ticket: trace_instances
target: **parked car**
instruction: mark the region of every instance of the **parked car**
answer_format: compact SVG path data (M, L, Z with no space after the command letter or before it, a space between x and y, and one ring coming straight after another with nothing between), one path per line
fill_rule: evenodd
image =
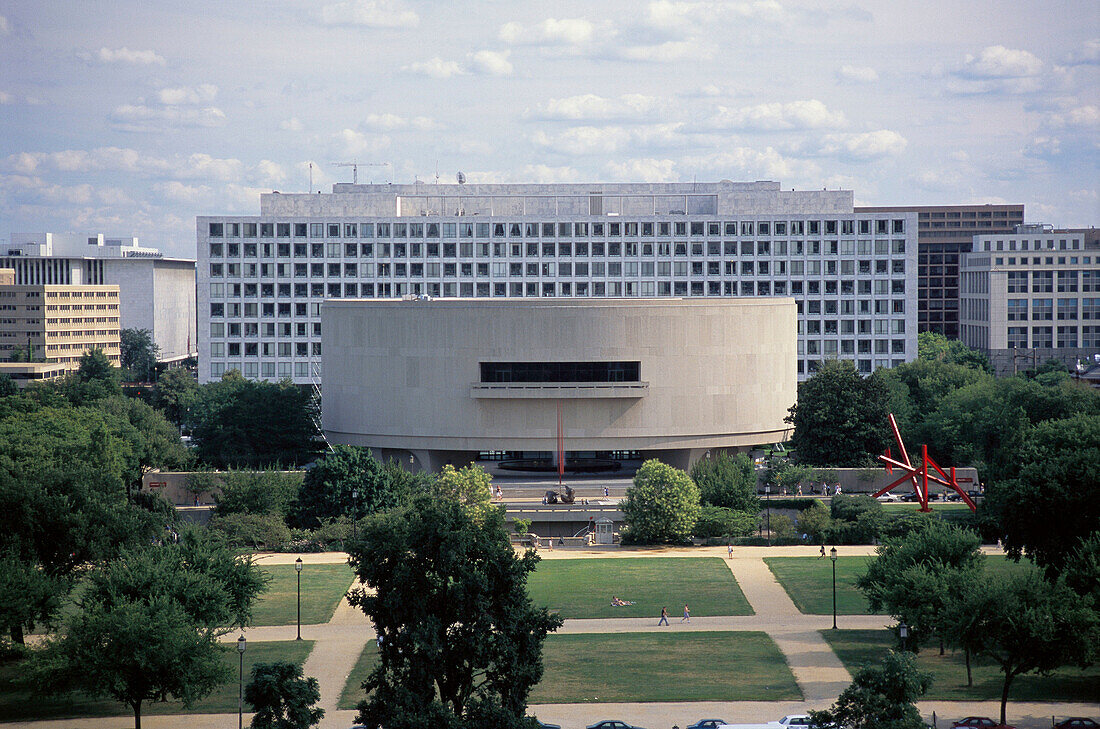
M540 729L562 729L561 725L548 723L540 721L538 721L538 726L539 724Z
M643 729L643 728L620 721L614 720L604 720L587 726L586 729Z
M686 729L714 729L726 723L724 719L702 719L693 724L689 725Z
M878 497L878 500L882 502L899 502L899 497L895 494L891 492L888 492Z
M1088 718L1076 717L1068 718L1054 725L1054 729L1095 729L1100 728L1100 723Z
M910 492L911 493L906 493L901 496L900 499L903 502L918 502L919 500L918 496L914 493Z
M960 728L999 729L1016 729L1016 727L1006 724L1001 724L987 717L968 717L952 723L952 729Z

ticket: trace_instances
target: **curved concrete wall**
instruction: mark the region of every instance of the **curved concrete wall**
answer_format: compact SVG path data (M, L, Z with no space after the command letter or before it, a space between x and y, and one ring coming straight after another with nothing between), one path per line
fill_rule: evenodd
M783 419L796 397L796 308L792 298L708 300L686 299L572 300L567 299L398 301L392 300L330 300L323 305L323 428L331 442L368 446L380 451L557 450L557 403L562 401L566 450L704 451L783 440L787 427ZM481 362L640 361L640 383L501 385L479 383Z

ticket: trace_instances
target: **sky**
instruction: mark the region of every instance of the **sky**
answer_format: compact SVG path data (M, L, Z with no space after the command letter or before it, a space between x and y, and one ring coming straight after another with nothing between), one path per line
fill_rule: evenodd
M258 214L261 191L303 192L322 189L352 180L352 169L335 163L359 162L359 182L452 182L461 170L469 182L544 182L774 180L791 189L853 189L857 205L1024 203L1028 221L1078 227L1100 225L1100 2L1070 1L785 2L780 0L696 1L334 0L136 1L0 0L0 243L15 233L67 232L133 235L171 255L194 257L196 215Z

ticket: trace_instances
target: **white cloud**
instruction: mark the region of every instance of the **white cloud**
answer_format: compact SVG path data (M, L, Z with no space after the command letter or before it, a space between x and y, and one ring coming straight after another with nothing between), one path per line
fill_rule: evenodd
M7 35L10 31L10 24L6 17L0 14L0 35Z
M394 0L347 0L324 6L321 11L322 22L328 25L350 25L377 28L412 28L418 25L420 17L413 11L405 8L403 4Z
M425 75L439 79L444 79L466 73L460 64L454 61L446 61L438 57L434 57L424 61L417 61L401 67L401 70L417 74Z
M423 131L437 129L441 126L430 118L422 116L407 118L392 114L371 114L366 117L361 126L366 129L374 131L391 131L407 129L413 129Z
M646 19L649 25L661 29L694 29L723 18L734 18L774 22L784 22L791 16L777 0L752 0L745 2L726 2L714 1L686 2L670 0L656 0L647 6Z
M677 177L675 172L676 162L669 159L644 158L619 161L615 160L608 162L605 167L608 174L612 180L647 182L669 182L676 181Z
M155 132L170 128L192 127L201 128L212 128L224 126L227 117L222 110L215 107L195 108L185 108L173 106L155 107L140 105L123 105L116 107L110 116L113 125L120 130L136 132Z
M682 125L678 123L641 126L628 128L620 126L589 126L571 127L555 134L550 134L540 130L532 134L531 140L534 144L567 155L609 154L628 148L636 151L647 148L664 148L680 146L684 141L680 131Z
M831 110L818 100L811 99L782 103L768 103L734 109L718 106L718 110L705 125L710 128L725 129L737 129L751 131L774 131L837 128L845 126L846 120L842 112Z
M899 156L906 149L908 142L902 135L891 130L883 129L864 133L842 134L832 134L813 140L802 148L808 153L820 156L829 156L848 161L860 161Z
M471 55L471 65L474 70L483 74L499 76L511 75L514 69L508 58L511 52L506 50L500 52L481 50Z
M839 80L847 82L860 83L871 83L879 80L878 72L873 68L864 66L843 65L837 72L837 76Z
M625 94L615 98L602 97L591 93L557 99L550 99L524 115L530 118L557 120L603 120L637 118L651 113L659 106L659 101L656 97L639 94Z
M1043 65L1041 60L1026 50L1010 49L1000 45L985 47L977 56L968 54L962 64L955 71L956 75L969 79L1016 79L1032 77L1040 73Z
M115 49L103 47L95 53L95 59L103 63L123 63L165 66L167 61L153 50L132 50L126 47Z
M301 132L304 128L302 122L296 117L292 117L279 122L279 129L284 131Z
M1065 61L1066 65L1100 65L1100 39L1092 39L1082 44L1080 48L1073 51L1068 55Z
M544 184L576 182L580 181L580 176L577 170L568 166L562 166L556 167L544 165L525 165L521 170L518 181L527 181Z
M820 173L818 166L813 162L785 157L769 145L763 151L748 147L733 147L711 154L685 157L680 164L682 170L705 172L720 178L741 179L763 179L778 180L816 178Z
M157 99L161 104L170 105L198 105L212 102L218 94L218 87L209 83L191 87L162 88L157 92Z
M1056 156L1061 153L1061 142L1057 137L1040 136L1032 139L1023 149L1023 154L1030 157L1034 157L1043 158Z
M1081 128L1095 128L1100 127L1100 107L1092 105L1086 105L1068 109L1064 111L1048 114L1045 119L1051 127L1058 128L1068 127Z
M261 178L272 183L278 183L286 181L288 176L284 167L277 163L266 159L259 162L256 169Z
M335 136L337 140L342 155L347 158L353 158L359 155L376 152L389 147L391 142L390 138L385 135L368 135L353 129L345 128Z
M620 50L619 55L628 60L662 62L666 62L691 57L709 58L713 53L713 49L707 44L694 40L685 40L683 41L668 41L658 44L629 46Z
M497 36L504 42L513 45L555 45L576 46L588 44L592 41L597 27L591 22L582 18L565 18L561 19L549 18L539 23L527 26L517 22L510 22L501 26Z

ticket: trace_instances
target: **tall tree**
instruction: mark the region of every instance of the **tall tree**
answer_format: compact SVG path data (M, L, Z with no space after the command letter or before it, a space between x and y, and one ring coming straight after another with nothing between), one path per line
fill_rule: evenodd
M405 509L379 514L368 521L349 559L360 580L370 589L353 591L349 599L370 618L383 639L379 664L363 684L369 697L359 704L358 722L372 726L382 725L392 729L438 726L469 729L491 726L503 729L536 728L534 721L524 717L529 691L542 677L541 647L546 635L561 625L561 619L533 606L526 592L526 578L535 568L539 557L531 551L518 558L509 541L501 512L491 509L478 519L457 501L421 494Z
M163 411L167 419L179 428L183 426L191 409L197 401L199 387L193 375L189 370L182 368L173 368L165 371L157 381L154 398L154 405Z
M798 400L790 409L785 420L794 426L791 442L794 449L794 457L801 463L823 466L860 466L884 450L889 427L886 406L889 392L880 373L863 378L850 360L831 360L824 363L819 371L798 386Z
M217 515L222 516L235 513L245 513L263 515L275 515L281 519L287 516L298 497L303 480L302 472L295 471L286 472L273 470L259 471L231 470L213 478L220 487L220 494L215 496ZM209 485L202 483L214 474L200 473L189 476L195 479L195 485L209 491Z
M440 497L456 501L476 518L482 518L485 513L494 508L491 502L492 496L491 483L492 477L481 467L472 463L457 470L450 464L445 465L434 481L432 491Z
M760 503L756 487L757 482L755 469L751 460L743 453L732 456L722 453L713 458L700 459L691 469L691 478L699 488L702 503L742 511L755 513L759 511Z
M945 335L935 332L919 332L918 337L918 360L935 361L961 365L973 369L977 369L990 373L994 372L987 355L969 347L961 341L948 339Z
M193 412L194 423L193 436L198 457L206 463L217 468L266 468L278 465L294 466L306 464L320 453L323 445L315 421L317 409L310 392L287 381L272 383L243 380L237 375L202 387Z
M250 621L251 605L265 585L261 573L249 559L242 560L193 530L179 543L124 551L119 558L91 572L81 611L67 620L63 630L32 653L29 668L30 684L36 693L52 694L76 691L113 699L132 708L136 729L140 729L143 704L172 697L189 706L230 676L217 636Z
M652 458L643 463L636 473L632 485L627 491L622 507L631 540L640 543L681 543L689 539L700 514L700 497L698 488L687 473Z
M356 519L400 505L404 495L400 469L392 464L384 465L374 458L368 449L353 446L337 445L317 461L306 473L292 511L291 521L305 528L315 528L321 520L347 516Z
M120 341L120 363L122 368L130 373L132 378L143 381L154 381L156 377L156 367L159 359L160 349L153 339L151 332L146 329L124 328L119 331Z
M878 666L865 666L858 671L852 683L843 691L830 709L823 711L810 711L811 725L815 729L833 729L838 726L847 729L921 729L925 726L915 704L926 692L931 683L931 676L918 670L912 654L890 652Z

